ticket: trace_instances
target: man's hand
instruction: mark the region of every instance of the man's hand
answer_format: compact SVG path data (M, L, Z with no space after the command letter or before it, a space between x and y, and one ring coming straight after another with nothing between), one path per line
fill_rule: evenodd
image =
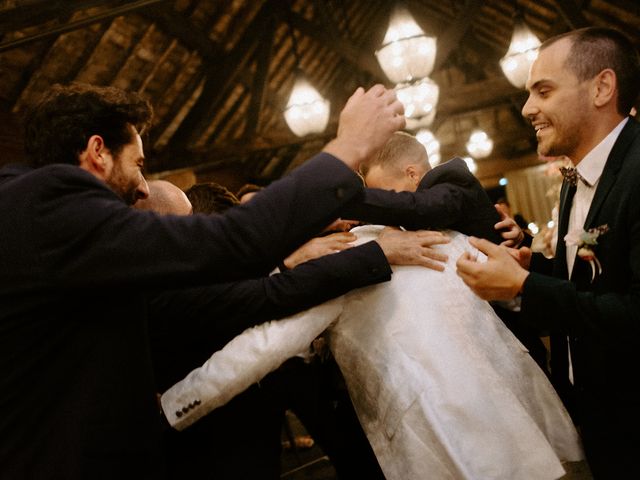
M484 263L480 263L467 251L457 259L457 273L476 295L486 300L510 300L519 294L529 273L518 262L508 248L496 245L486 240L473 237L469 239L470 244L486 255L488 260Z
M325 232L340 232L338 231L346 232L359 225L360 225L360 221L356 220L348 220L339 218L333 222L322 231Z
M353 233L347 232L340 232L321 237L317 237L312 239L303 245L286 258L283 263L287 268L291 269L300 264L313 259L329 254L338 252L352 247L352 243L358 238Z
M521 228L518 226L514 219L507 215L505 211L498 205L494 205L502 220L494 225L495 230L499 230L504 241L500 244L509 247L517 247L521 244L525 237L525 235Z
M440 232L430 231L402 231L398 229L390 227L386 227L380 234L377 240L385 255L389 263L393 265L417 265L422 266L439 271L444 271L444 264L448 259L447 255L438 252L433 246L440 244L445 244L450 242L450 238Z
M385 144L392 134L405 126L404 110L403 106L397 99L394 91L386 88L379 84L366 91L361 87L350 97L340 115L337 137L324 148L325 152L329 153L345 162L351 168L357 171L360 163L373 155Z
M519 264L524 270L529 270L531 259L532 254L532 250L528 247L514 248L505 247L508 252Z

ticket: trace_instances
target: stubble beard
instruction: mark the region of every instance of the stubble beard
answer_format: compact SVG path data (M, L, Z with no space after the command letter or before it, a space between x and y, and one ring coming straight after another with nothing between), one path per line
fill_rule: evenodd
M106 181L106 182L113 191L124 200L127 205L133 205L137 200L137 185L134 184L126 179L121 170L120 160L118 159L110 176Z

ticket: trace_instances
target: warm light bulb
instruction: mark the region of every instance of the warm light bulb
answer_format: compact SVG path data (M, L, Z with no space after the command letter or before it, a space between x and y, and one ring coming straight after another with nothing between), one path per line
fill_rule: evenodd
M493 147L493 142L485 132L481 130L476 130L471 133L469 140L466 145L467 150L473 158L484 158L488 156L492 151Z
M383 41L383 46L375 53L384 72L393 83L409 82L426 77L430 74L433 69L436 53L436 38L426 36L425 32L419 27L407 9L397 5L392 14L387 32Z
M303 77L299 76L296 80L284 113L286 122L294 134L301 137L313 133L320 133L325 130L329 120L330 104L328 100L324 99L314 87Z
M439 97L439 88L437 84L427 77L417 82L396 85L395 89L398 100L403 104L405 112L404 112L406 119L419 119L426 116L430 116L432 112L435 116L435 110Z
M522 22L517 22L515 26L514 31L509 49L505 56L500 60L500 64L503 71L508 80L516 87L521 88L525 86L529 71L532 64L537 57L538 52L538 48L541 44L539 40L527 26Z

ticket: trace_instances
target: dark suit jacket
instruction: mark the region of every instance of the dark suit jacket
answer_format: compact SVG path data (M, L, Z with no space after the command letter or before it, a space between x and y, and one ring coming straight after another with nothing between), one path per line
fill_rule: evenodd
M340 215L341 206L362 194L362 186L356 175L332 156L322 153L248 203L220 216L163 217L130 208L110 189L92 175L73 165L51 165L34 170L9 166L0 171L0 423L0 478L33 478L155 478L161 469L158 457L159 421L148 343L144 288L169 288L266 275L285 256Z
M558 247L550 276L532 272L524 284L522 310L523 320L556 332L559 338L570 336L577 412L577 417L582 426L588 457L595 474L608 478L624 478L613 476L635 462L640 451L640 439L637 428L640 417L640 397L636 384L640 345L640 126L631 118L618 138L608 158L584 226L587 229L607 224L610 230L599 238L595 253L604 271L592 281L589 263L576 257L572 281L568 281L563 232L559 232ZM561 193L559 224L570 213L570 205L565 201L568 188L565 184ZM567 354L566 349L557 351L554 355L561 365ZM554 377L567 375L565 362L563 372L553 371Z
M493 227L501 219L488 195L461 158L454 158L428 171L420 182L416 192L399 192L377 189L366 189L364 200L349 207L343 214L347 218L351 218L384 225L399 225L411 230L424 229L452 229L465 234L487 239L498 244L502 241L499 233Z
M264 322L285 317L307 309L343 294L353 289L389 280L391 276L391 270L381 249L376 242L369 242L360 246L303 263L291 270L265 277L194 288L155 293L149 296L149 312L153 357L159 391L163 392L207 360L213 352L217 351L245 329ZM184 334L180 331L180 326L188 326L188 333Z

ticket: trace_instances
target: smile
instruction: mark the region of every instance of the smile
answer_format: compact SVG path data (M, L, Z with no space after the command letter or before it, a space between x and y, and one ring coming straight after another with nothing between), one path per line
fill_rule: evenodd
M550 124L546 123L540 123L538 124L534 124L533 126L536 132L537 133L546 128L550 126Z

